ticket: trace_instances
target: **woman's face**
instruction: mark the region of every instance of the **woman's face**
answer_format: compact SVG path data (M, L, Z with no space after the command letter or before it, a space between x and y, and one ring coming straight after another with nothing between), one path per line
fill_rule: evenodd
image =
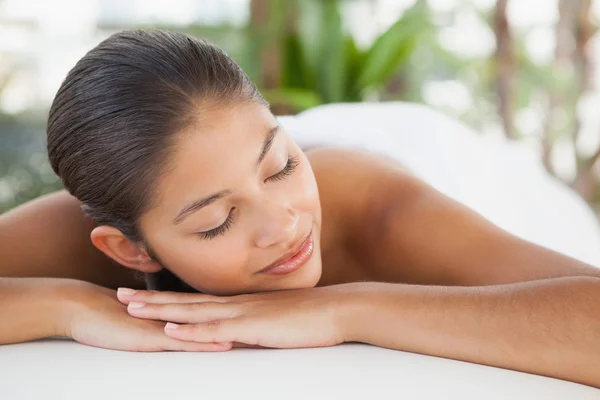
M141 217L140 226L146 242L163 265L193 288L202 292L222 295L295 288L314 287L321 277L321 258L320 249L321 213L317 185L309 162L297 144L291 139L266 107L253 101L226 107L210 109L202 114L202 121L177 135L175 150L165 173L160 177L155 196L153 208ZM261 271L273 265L278 266L272 273Z

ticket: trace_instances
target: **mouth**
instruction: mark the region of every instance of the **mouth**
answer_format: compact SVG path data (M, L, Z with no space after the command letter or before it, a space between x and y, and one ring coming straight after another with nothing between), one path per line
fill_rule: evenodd
M289 253L265 268L259 271L258 273L277 275L283 275L288 274L297 270L311 258L313 252L314 246L312 231L312 229L307 236L293 252Z

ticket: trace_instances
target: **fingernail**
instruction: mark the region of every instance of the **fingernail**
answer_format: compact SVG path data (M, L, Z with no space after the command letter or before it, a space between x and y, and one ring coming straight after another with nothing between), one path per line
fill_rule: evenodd
M130 296L135 294L136 292L137 291L129 288L118 288L118 294L124 295L126 296Z
M168 329L175 329L179 327L179 325L174 323L170 323L170 322L166 324L165 328Z
M141 302L130 302L129 304L129 308L141 308L145 306L145 303Z

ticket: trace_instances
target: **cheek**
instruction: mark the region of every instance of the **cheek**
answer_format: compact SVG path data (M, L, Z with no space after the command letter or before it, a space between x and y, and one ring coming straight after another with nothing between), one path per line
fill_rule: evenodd
M305 158L301 168L298 171L297 192L302 200L303 208L317 209L320 208L319 203L319 195L318 188L314 174L307 159Z
M234 281L239 281L241 277L247 274L246 267L248 259L248 250L244 244L245 240L235 235L230 234L211 241L204 241L192 239L180 239L179 243L169 246L168 256L170 261L168 265L171 270L189 284L195 287L219 287L230 284Z

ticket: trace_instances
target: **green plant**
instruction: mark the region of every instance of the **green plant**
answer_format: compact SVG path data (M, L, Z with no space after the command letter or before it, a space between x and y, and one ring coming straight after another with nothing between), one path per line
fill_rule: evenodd
M285 26L280 44L281 82L278 88L263 91L264 96L273 104L288 106L297 112L323 103L342 102L356 102L364 100L366 95L381 88L401 69L407 66L418 43L431 26L424 6L420 2L405 12L402 17L376 39L369 49L359 49L353 37L344 30L340 13L340 3L336 0L301 0L293 3L295 13L293 27ZM283 17L283 24L289 23L289 18Z

